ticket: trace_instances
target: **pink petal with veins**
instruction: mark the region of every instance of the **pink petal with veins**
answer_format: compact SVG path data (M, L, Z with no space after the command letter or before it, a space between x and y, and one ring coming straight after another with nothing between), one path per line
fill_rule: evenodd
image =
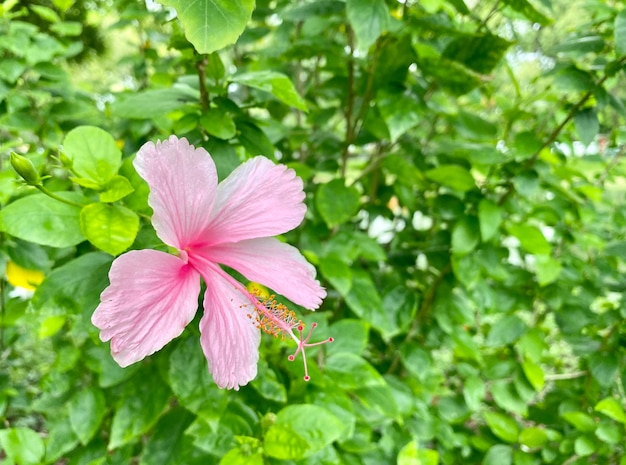
M247 239L272 236L286 232L298 226L303 220L306 210L302 180L296 176L294 171L283 165L277 165L265 157L255 157L236 168L218 187L216 199L211 216L211 223L209 231L210 245L228 242L235 242Z
M211 373L216 384L221 388L233 389L237 390L256 377L259 355L260 331L255 324L255 312L250 301L230 283L214 270L204 269L202 273L207 285L204 301L204 315L200 323L201 343Z
M154 212L152 222L159 237L167 244L181 250L205 240L203 236L209 224L217 189L217 172L212 158L204 149L191 146L185 138L179 139L172 135L169 139L156 144L149 142L143 145L134 160L134 164L140 176L146 180L150 188L149 203Z
M315 278L316 272L314 267L306 261L297 248L273 238L259 238L233 243L221 244L198 251L212 261L223 264L234 269L245 276L248 280L258 282L268 287L297 304L309 309L319 308L326 293Z
M111 354L120 366L124 367L136 362L159 350L170 341L181 334L186 325L192 320L197 310L200 287L199 274L178 257L161 252L151 250L129 251L113 262L109 275L110 284L101 295L101 302L92 316L92 323L101 330L100 337L102 341L111 340Z

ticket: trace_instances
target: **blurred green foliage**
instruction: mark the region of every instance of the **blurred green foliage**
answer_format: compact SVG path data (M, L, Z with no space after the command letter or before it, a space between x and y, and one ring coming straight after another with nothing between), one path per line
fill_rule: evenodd
M23 2L4 0L0 10L0 276L9 264L46 274L32 297L24 299L6 279L0 281L0 459L7 464L303 464L626 465L626 281L625 110L626 14L620 1L404 0L198 1L177 20L173 8L132 0ZM261 154L291 166L304 179L309 209L304 225L284 236L314 263L329 294L320 311L303 319L320 323L320 337L334 336L335 342L316 351L310 382L303 382L301 365L288 363L289 343L267 337L262 343L258 377L238 392L221 391L213 384L197 341L197 321L159 353L124 370L116 365L90 322L114 256L129 248L162 248L148 219L147 188L132 167L132 157L144 141L179 135L212 153L222 179L246 158ZM29 159L42 179L27 187L9 165L12 151Z

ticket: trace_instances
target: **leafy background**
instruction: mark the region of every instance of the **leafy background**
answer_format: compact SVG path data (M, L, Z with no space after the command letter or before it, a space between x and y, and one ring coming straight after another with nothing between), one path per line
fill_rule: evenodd
M0 339L0 460L7 464L359 464L438 465L626 464L626 310L623 301L626 264L624 66L626 62L626 13L621 2L606 0L423 0L213 1L146 3L133 0L4 0L0 10L0 272L1 318ZM197 320L178 339L146 361L121 370L89 321L113 258L128 248L162 248L149 222L146 186L133 169L131 159L145 140L182 135L214 155L221 179L247 158L261 153L295 169L305 182L309 210L304 225L284 236L314 263L329 294L321 310L303 318L320 323L319 336L336 338L315 353L310 382L304 383L301 364L288 362L289 343L264 338L258 378L237 393L215 388L198 345ZM20 181L8 160L12 151L29 158L44 180L42 193ZM15 295L17 286L36 289L31 299Z

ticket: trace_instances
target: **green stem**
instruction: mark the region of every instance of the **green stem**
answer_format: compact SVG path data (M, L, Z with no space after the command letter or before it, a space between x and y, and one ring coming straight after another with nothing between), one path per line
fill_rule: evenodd
M37 185L33 187L35 187L43 193L51 198L69 205L81 208L85 207L83 206L85 205L79 203L68 200L57 195L47 189L42 185Z

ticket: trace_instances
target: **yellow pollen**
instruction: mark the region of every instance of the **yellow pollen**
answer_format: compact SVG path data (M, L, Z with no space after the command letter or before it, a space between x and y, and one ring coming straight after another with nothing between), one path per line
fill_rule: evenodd
M286 328L293 328L302 324L295 313L284 304L276 302L274 294L265 297L261 296L254 291L250 293L258 299L260 304L265 310L255 308L256 312L254 317L257 327L267 334L277 337L280 335L284 338L284 332ZM252 319L253 315L247 315Z

